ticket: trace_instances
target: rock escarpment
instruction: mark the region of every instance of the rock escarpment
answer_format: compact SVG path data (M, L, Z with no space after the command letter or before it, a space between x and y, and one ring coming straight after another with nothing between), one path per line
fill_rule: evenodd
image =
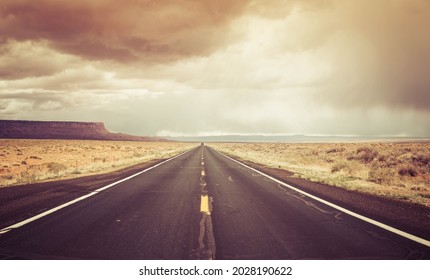
M136 136L119 133L113 133L107 130L102 122L73 122L51 121L33 121L11 120L0 120L0 138L7 139L64 139L87 140L101 140L146 141L166 141L161 138Z

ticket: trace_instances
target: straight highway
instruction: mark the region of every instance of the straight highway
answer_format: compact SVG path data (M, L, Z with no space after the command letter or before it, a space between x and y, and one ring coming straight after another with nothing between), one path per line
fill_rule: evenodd
M209 147L202 145L157 166L104 188L94 191L90 195L59 208L26 222L22 221L0 229L0 258L7 259L210 259L430 259L430 250L428 246L357 218L296 191L285 187L261 174L221 154Z

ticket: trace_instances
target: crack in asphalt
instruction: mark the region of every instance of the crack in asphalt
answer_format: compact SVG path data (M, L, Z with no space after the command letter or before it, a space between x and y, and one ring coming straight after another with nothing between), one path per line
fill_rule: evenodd
M296 194L291 191L285 189L278 185L278 189L284 193L284 194L297 199L301 201L306 205L317 210L318 211L325 214L332 215L335 223L342 223L343 219L342 217L343 213L338 211L328 210L323 209L315 204L315 203L309 201L305 199L307 197L303 195L298 193Z

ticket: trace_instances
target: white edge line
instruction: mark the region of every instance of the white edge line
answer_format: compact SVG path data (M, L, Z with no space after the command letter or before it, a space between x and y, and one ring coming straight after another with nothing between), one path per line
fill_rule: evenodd
M58 206L27 219L7 227L0 230L0 235L8 232L14 229L18 228L41 218L57 211L68 206L92 196L98 193L114 186L128 180L148 171L157 167L165 163L181 156L189 152L194 149L194 148L180 154L165 160L159 163L144 170L110 184L93 191L83 196L82 196Z
M377 221L354 212L342 207L310 194L304 191L292 186L264 173L249 166L222 153L214 149L217 152L227 158L253 171L274 181L277 183L282 185L293 190L313 199L347 214L354 217L369 223L386 230L421 244L430 247L430 241L411 234L395 228Z

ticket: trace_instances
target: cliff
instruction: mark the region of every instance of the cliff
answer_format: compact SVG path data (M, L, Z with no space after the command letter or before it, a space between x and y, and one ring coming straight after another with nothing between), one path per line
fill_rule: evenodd
M71 122L49 121L31 121L9 120L0 120L0 138L7 139L64 139L87 140L106 140L129 141L166 141L165 139L153 137L146 137L129 135L121 133L113 133L107 130L102 122Z

